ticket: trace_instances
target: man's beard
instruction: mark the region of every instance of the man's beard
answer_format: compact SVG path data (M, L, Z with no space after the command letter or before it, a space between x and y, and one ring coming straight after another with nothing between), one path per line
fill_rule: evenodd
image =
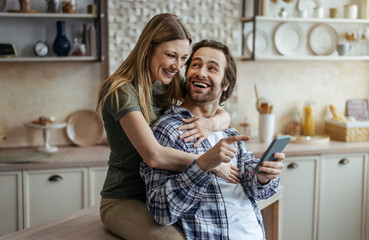
M186 95L188 95L191 100L197 103L204 103L211 102L217 99L222 94L222 90L218 93L216 93L215 89L210 87L210 91L209 91L205 94L203 94L200 96L192 93L190 89L191 89L191 82L187 80L185 85Z

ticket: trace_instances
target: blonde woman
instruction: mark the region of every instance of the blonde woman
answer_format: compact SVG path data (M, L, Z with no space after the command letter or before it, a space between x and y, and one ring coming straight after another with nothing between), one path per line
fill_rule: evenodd
M180 172L184 171L191 162L200 157L174 149L161 146L157 141L150 128L150 123L154 121L169 104L177 104L181 100L180 79L179 71L184 65L189 53L189 48L192 41L191 35L180 19L172 14L158 14L149 21L143 30L134 48L130 54L117 70L104 82L99 92L98 105L97 110L101 112L107 137L111 150L109 161L109 168L101 194L101 200L100 213L102 222L112 232L126 239L185 239L182 231L177 229L177 226L161 226L157 224L145 205L145 185L139 174L140 157L151 167ZM224 129L229 125L229 114L220 108L215 116L207 119L194 117L183 121L188 124L182 126L180 130L187 130L180 137L179 141L193 141L195 146L208 136L211 132ZM231 182L237 183L239 176L235 167L225 163L213 171L219 176ZM214 158L224 159L233 154L232 148L205 155L200 158Z

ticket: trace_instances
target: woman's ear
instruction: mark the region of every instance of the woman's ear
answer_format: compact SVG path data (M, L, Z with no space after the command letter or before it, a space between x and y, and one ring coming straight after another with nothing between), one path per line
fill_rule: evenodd
M146 53L147 56L149 56L151 52L152 48L152 44L150 44L148 49Z

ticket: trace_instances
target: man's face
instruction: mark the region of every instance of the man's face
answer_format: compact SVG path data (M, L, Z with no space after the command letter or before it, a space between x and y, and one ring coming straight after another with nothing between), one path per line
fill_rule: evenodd
M223 52L219 50L208 47L204 47L197 50L194 55L191 64L188 69L186 76L186 94L194 101L198 103L203 103L216 101L218 104L223 91L227 90L229 84L222 88L221 86L224 76L225 69L226 63L226 58Z

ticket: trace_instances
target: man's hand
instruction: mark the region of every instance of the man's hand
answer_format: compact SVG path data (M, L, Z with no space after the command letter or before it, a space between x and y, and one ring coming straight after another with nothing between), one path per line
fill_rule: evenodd
M188 130L187 131L179 136L179 138L184 140L184 142L187 142L195 139L199 139L194 144L193 146L196 147L205 139L211 134L212 130L211 126L211 122L208 118L192 117L193 118L186 119L182 119L182 121L186 124L178 128L179 131L186 130Z
M238 141L246 141L250 139L250 137L246 136L232 136L225 138L221 139L218 143L204 154L198 158L197 163L200 168L204 171L206 172L222 163L226 163L230 162L232 158L236 157L236 150L231 144Z
M240 181L241 176L239 175L237 167L230 163L221 163L216 167L210 170L212 171L218 176L231 183L238 184Z
M285 158L285 154L283 153L274 153L274 158L278 159L275 161L264 161L258 168L261 172L259 173L253 172L257 177L259 182L262 184L266 184L267 183L272 179L276 178L281 172L283 168L283 164L282 162Z

